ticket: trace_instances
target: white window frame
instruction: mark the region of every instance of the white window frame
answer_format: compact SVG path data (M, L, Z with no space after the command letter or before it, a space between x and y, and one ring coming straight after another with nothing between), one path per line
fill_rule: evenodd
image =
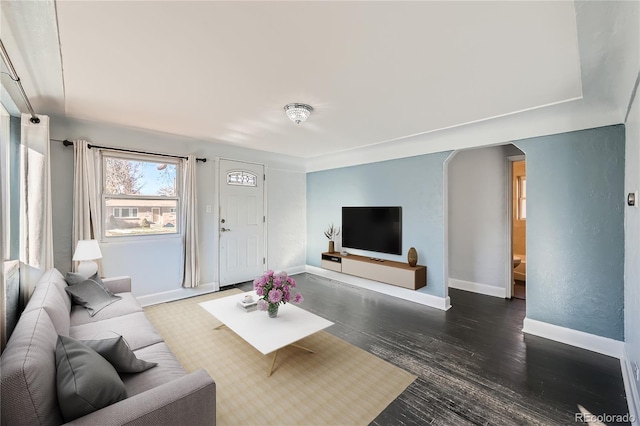
M526 221L526 212L523 217L522 210L523 203L525 206L525 212L526 210L526 194L523 195L523 186L526 186L526 178L523 174L523 176L518 176L517 181L517 219L522 221Z
M177 238L181 238L182 228L179 217L176 217L175 224L175 228L176 232L168 233L156 233L129 235L107 235L106 223L107 219L107 200L111 199L134 200L176 200L176 209L179 209L182 201L182 196L181 191L182 187L183 165L181 159L171 156L125 153L109 150L100 151L101 183L100 192L102 200L102 229L101 242L105 243L118 241L129 240L170 239ZM171 164L176 166L176 196L146 195L133 195L109 194L105 193L106 181L106 158L112 158L132 161L136 161ZM113 208L118 209L127 208L136 210L136 216L130 216L122 219L134 219L140 216L138 207L128 207L118 206Z

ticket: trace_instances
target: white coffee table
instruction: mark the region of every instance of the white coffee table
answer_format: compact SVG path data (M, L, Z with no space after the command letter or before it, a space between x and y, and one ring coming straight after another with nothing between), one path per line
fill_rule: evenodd
M251 294L255 300L257 295L252 291L205 302L199 303L203 308L256 349L265 355L273 353L273 357L267 376L271 375L279 349L289 345L311 352L311 350L294 343L330 326L334 323L289 303L281 304L276 318L269 318L267 312L257 310L246 312L236 304L247 294Z

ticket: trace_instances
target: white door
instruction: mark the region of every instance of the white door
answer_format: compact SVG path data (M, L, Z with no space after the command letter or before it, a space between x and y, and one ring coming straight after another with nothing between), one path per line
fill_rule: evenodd
M220 160L219 175L219 206L220 210L219 221L219 281L221 286L229 285L254 279L263 273L265 263L264 234L265 221L264 216L264 166L256 164L227 160Z

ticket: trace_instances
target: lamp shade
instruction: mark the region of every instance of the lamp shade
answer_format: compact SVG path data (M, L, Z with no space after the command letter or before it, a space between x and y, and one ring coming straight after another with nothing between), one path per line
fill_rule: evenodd
M102 254L98 244L97 240L79 240L76 247L72 261L82 261L100 259L102 258Z

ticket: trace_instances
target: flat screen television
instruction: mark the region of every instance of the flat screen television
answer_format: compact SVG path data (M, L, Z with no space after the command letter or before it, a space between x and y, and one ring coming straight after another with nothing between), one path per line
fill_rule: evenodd
M398 255L402 254L402 207L342 207L342 247L351 248Z

